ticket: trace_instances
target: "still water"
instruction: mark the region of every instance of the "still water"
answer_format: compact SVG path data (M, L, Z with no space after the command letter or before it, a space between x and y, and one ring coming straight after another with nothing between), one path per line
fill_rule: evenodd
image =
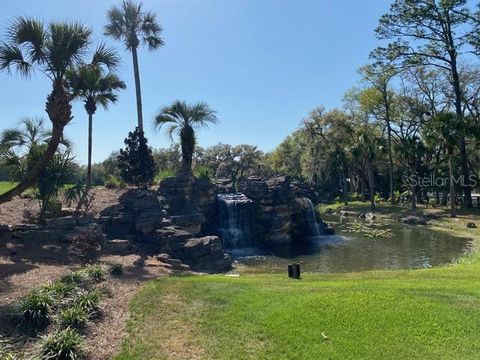
M336 235L327 236L311 237L303 245L290 248L248 249L240 249L230 252L236 262L236 272L260 273L279 272L285 272L288 264L294 262L302 263L302 271L327 273L332 272L349 272L379 269L408 269L429 268L450 263L472 250L472 240L454 236L432 230L424 226L412 226L393 221L382 221L376 220L373 224L354 218L343 218L333 215L321 217L334 228ZM388 234L376 237L368 237L352 230L353 222L361 222L364 226L381 231L386 229L390 229Z

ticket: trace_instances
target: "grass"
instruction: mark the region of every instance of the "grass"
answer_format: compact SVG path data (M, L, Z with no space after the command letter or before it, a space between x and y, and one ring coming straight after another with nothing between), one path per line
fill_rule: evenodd
M15 182L0 182L0 195L6 192L16 186L18 184Z
M477 359L480 355L480 343L477 338L480 331L480 264L473 264L427 270L366 272L337 275L306 275L300 280L290 280L284 275L252 275L237 277L205 276L172 277L146 283L131 303L132 319L128 326L128 334L122 352L114 359L179 358L231 359Z
M154 359L415 359L480 359L480 353L480 255L477 251L453 265L423 270L374 271L345 274L306 275L300 280L291 280L280 274L244 275L233 277L220 275L171 277L145 282L130 304L131 317L121 352L116 356L115 360ZM431 226L439 230L473 238L480 244L480 229L466 229L465 222L473 221L480 225L480 218L475 210L472 214L461 210L457 219L443 217L431 221ZM388 217L410 212L407 207L379 204L376 215ZM348 209L361 212L368 210L368 203L352 203ZM441 215L445 209L426 209Z

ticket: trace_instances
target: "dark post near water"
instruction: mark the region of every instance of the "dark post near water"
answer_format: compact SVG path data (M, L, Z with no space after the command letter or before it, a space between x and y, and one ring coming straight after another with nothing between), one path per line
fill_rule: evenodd
M293 264L288 265L288 274L289 278L298 279L300 279L301 274L300 265L301 264L295 263Z

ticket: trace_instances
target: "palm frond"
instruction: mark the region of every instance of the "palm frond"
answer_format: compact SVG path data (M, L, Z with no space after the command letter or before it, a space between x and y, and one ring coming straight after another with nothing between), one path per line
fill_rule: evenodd
M0 45L0 71L3 70L8 71L6 72L11 73L13 69L17 71L21 76L28 77L31 75L32 69L32 65L25 59L21 50L19 46L4 43Z
M125 34L125 20L121 10L114 6L114 7L107 11L107 16L108 22L104 28L104 34L113 38L120 41Z
M47 35L43 23L34 19L23 17L16 18L9 31L9 37L12 43L25 46L30 58L33 63L43 61L44 57L44 46Z
M95 66L106 66L111 72L116 70L120 63L120 58L116 50L112 47L107 46L106 43L101 43L97 48L94 53L91 64Z

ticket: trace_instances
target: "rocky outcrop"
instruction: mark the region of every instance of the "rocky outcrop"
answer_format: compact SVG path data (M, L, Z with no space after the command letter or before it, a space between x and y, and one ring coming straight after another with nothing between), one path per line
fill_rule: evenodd
M292 192L290 190L290 178L287 176L281 176L266 181L258 177L250 177L248 178L244 192L247 197L255 202L256 206L256 215L255 234L257 242L268 244L279 244L291 242L292 219L291 218L294 212Z
M221 241L217 236L205 236L205 237L189 239L186 243L183 249L183 257L186 263L190 265L192 269L200 269L206 271L226 270L230 268L231 264L231 260L228 254L224 254Z

